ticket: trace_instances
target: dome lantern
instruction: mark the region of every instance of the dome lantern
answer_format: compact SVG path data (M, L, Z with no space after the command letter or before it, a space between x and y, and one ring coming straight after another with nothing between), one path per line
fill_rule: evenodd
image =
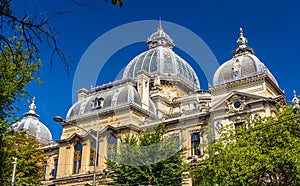
M244 29L240 28L240 35L238 39L237 38L237 42L238 48L237 49L233 51L233 53L235 56L240 55L242 55L246 53L254 54L254 53L253 49L247 46L248 42L247 38L245 36L244 38L243 30Z
M172 49L175 45L173 41L169 35L165 33L161 24L161 21L158 30L149 37L146 43L147 44L149 49L155 48L159 46L167 47L168 48Z

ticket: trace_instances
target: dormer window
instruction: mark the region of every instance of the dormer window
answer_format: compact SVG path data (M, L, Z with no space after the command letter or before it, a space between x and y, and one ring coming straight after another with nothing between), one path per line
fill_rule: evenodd
M104 102L104 98L102 97L96 97L94 100L94 107L95 109L99 109L103 107Z

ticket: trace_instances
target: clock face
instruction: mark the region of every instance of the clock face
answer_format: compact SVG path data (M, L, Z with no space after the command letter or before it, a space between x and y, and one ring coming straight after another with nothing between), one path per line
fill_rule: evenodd
M240 102L236 102L235 101L234 106L236 109L240 108L241 104Z

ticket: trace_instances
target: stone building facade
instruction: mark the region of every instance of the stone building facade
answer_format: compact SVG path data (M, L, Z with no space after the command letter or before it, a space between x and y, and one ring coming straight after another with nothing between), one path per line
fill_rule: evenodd
M203 126L210 126L213 130L213 134L217 137L220 133L220 129L228 124L237 127L242 124L246 117L260 117L276 115L275 105L286 106L285 95L279 86L275 78L264 64L254 54L254 50L248 47L248 43L241 28L237 43L237 49L233 51L233 57L221 65L214 74L213 83L208 90L202 90L197 75L192 67L171 49L175 46L172 39L160 26L156 32L152 34L146 42L148 50L140 54L129 62L123 74L123 79L87 90L83 88L78 91L78 100L69 110L65 120L61 119L63 128L61 139L54 144L44 147L45 153L49 155L49 159L45 174L45 185L92 185L94 168L96 162L96 175L99 180L106 172L105 158L110 159L112 154L117 150L120 139L125 133L137 133L142 130L158 125L162 122L166 124L168 131L166 135L173 136L181 140L181 145L187 148L186 157L187 162L200 158L203 154L203 145L208 144L208 137L202 134ZM97 144L97 135L99 144L98 157L96 159Z

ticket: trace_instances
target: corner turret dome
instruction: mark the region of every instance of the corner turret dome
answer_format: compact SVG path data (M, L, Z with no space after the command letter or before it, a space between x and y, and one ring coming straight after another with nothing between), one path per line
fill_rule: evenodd
M159 75L162 80L164 77L181 79L189 84L196 89L200 89L200 84L197 75L191 66L171 49L175 46L170 36L164 32L163 28L160 26L157 31L150 36L146 43L149 49L146 51L140 54L130 61L128 65L127 65L123 74L123 79L132 78L136 78L137 74L140 70L144 70L150 74L153 78L155 75Z
M29 111L23 115L23 116L22 120L14 124L13 125L14 130L19 131L23 130L27 130L29 134L35 137L40 141L43 143L50 143L52 140L52 136L50 131L43 123L39 121L39 115L35 112L36 108L35 102L35 98L33 98L32 102L29 107Z
M237 41L238 48L232 52L234 54L233 58L227 61L218 68L214 75L213 80L213 85L217 85L249 77L261 74L266 74L278 87L278 84L276 80L272 74L269 70L254 54L254 53L253 49L248 47L247 44L248 44L248 40L244 37L242 28L241 30L240 28L240 35Z

